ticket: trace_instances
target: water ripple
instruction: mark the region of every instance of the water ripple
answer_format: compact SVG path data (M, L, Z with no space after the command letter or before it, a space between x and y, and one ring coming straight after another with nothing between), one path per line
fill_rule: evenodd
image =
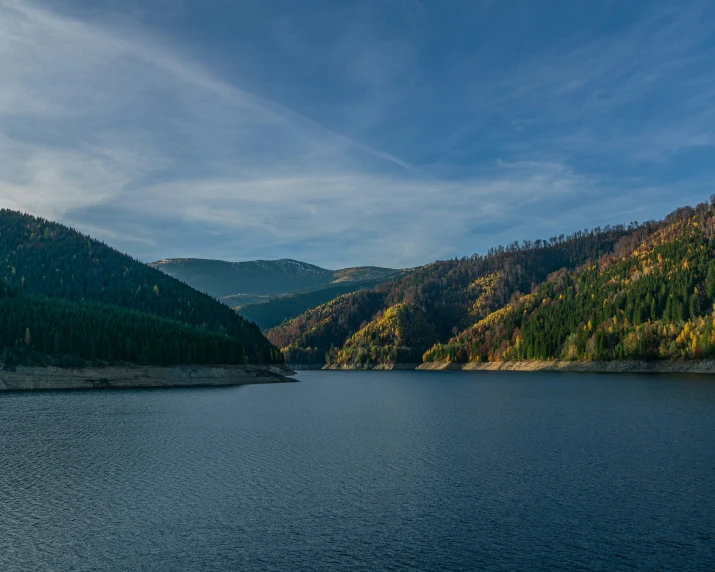
M328 570L715 570L715 382L703 378L488 373L372 372L302 372L300 384L195 390L0 394L0 571Z

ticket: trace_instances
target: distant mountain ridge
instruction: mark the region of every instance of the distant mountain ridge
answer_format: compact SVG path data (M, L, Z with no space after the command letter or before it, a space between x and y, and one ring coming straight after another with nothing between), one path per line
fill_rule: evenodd
M400 270L369 266L330 270L311 264L291 259L245 261L241 262L229 262L220 260L189 258L170 258L154 262L149 265L198 289L213 296L232 307L238 307L262 302L274 297L312 291L332 286L380 282L398 274Z

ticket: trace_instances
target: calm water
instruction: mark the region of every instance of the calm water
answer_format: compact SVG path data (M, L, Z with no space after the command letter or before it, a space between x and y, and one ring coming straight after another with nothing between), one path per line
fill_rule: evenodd
M715 570L715 379L703 377L623 376L438 372L301 372L301 383L216 389L0 394L0 570L269 570L290 571L305 570Z

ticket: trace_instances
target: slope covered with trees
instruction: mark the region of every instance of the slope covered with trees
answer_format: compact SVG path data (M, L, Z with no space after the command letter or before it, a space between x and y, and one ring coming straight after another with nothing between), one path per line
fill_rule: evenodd
M280 347L287 362L295 364L321 364L325 363L327 353L342 345L352 334L365 326L384 305L385 293L380 286L373 290L362 290L352 294L342 295L327 303L310 310L285 325L267 331L267 336L276 346Z
M424 311L419 305L398 303L392 306L350 337L340 350L333 348L328 355L328 361L335 366L361 366L378 363L418 363L421 358L420 348L430 344L436 338L433 328Z
M203 334L212 333L218 336L209 338L221 346L228 337L232 346L240 344L242 359L251 363L270 363L282 360L275 347L266 340L256 325L248 322L223 304L175 279L103 244L62 225L13 211L0 210L0 281L6 289L4 297L7 311L30 320L23 308L34 305L48 309L54 305L67 309L66 316L73 320L88 320L87 324L98 324L98 316L111 314L125 336L144 345L137 355L145 355L153 364L159 354L148 349L151 331L157 340L163 323L166 332L193 332L189 338L208 340ZM134 338L132 322L139 323L137 316L142 316L147 326L147 335ZM91 329L99 338L97 344L106 346L106 329ZM17 331L10 329L4 344L15 345ZM191 353L191 362L198 358L199 353ZM129 359L122 353L113 359ZM40 334L35 326L34 339ZM227 354L219 352L223 361Z
M290 294L274 298L267 301L235 308L238 313L246 319L255 323L263 330L273 328L306 312L330 301L341 295L351 293L365 289L371 289L386 280L377 281L340 283L312 291Z
M425 354L424 361L481 361L577 359L613 360L622 359L696 359L715 356L715 331L713 321L713 304L715 300L715 262L713 237L715 233L715 208L702 203L695 209L680 209L660 223L645 225L618 243L612 252L576 271L555 273L532 293L518 298L443 344L437 344Z
M246 356L242 345L237 338L189 326L182 323L131 310L91 302L41 298L30 296L1 287L0 295L0 360L7 365L28 363L67 366L73 366L101 362L127 362L139 364L169 365L184 364L244 364Z
M382 363L413 361L437 342L446 342L457 333L473 325L517 296L529 292L556 270L564 267L572 269L611 251L621 238L635 232L636 225L581 231L572 235L494 248L486 255L436 262L415 270L398 281L377 286L370 291L346 295L306 313L289 322L266 332L267 337L283 351L288 363L333 363L344 366L363 365L367 359ZM387 311L398 305L419 310L424 319L410 323L412 328L419 324L419 331L401 331L399 335L384 336L385 329L380 322ZM355 335L366 327L364 335ZM381 346L388 339L386 348Z

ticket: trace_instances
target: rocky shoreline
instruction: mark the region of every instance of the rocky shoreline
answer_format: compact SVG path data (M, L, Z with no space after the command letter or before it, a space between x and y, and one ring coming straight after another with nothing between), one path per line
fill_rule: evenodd
M296 373L287 367L278 365L262 366L257 365L235 366L174 366L170 367L124 365L120 366L70 368L48 367L19 367L8 369L0 369L0 391L24 391L47 390L84 389L205 387L232 386L251 384L292 382L298 381L288 376Z
M621 360L617 361L525 361L503 362L470 362L466 363L446 362L439 362L416 364L397 363L389 364L331 365L317 364L287 364L291 368L297 370L389 370L456 371L513 371L532 372L536 371L602 373L678 373L715 374L715 360L685 361L654 361Z
M715 360L683 361L655 361L629 360L607 361L555 361L480 362L456 363L439 362L435 363L423 363L416 369L423 370L452 370L475 371L522 371L531 372L535 371L601 373L682 373L715 374Z
M287 367L297 371L306 370L344 370L348 371L365 370L413 370L418 369L419 364L413 363L396 363L374 364L357 364L349 365L321 364L287 364Z
M326 365L320 369L333 370L390 370L388 371L397 370L413 370L417 369L419 364L413 363L384 363L380 364L370 364L348 365Z

